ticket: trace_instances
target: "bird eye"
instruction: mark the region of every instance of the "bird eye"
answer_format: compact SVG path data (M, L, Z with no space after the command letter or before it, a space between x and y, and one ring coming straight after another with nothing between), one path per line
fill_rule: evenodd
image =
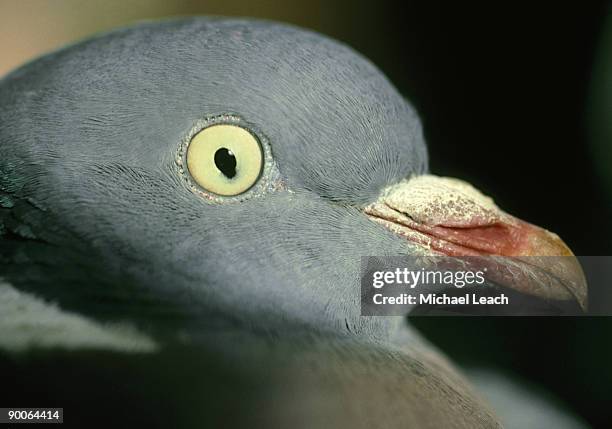
M261 175L264 164L264 156L260 142L253 134L241 127L227 124L220 124L204 128L192 138L187 149L186 157L187 167L192 178L205 190L221 196L233 196L243 193L253 186Z

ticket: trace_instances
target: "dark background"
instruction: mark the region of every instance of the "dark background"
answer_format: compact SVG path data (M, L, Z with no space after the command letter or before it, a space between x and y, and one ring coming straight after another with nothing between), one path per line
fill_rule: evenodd
M612 197L605 192L604 177L611 169L597 171L590 135L589 103L593 92L604 90L593 85L593 72L601 47L599 41L609 12L608 2L557 2L552 4L492 2L489 6L447 2L376 2L346 3L347 15L327 33L345 41L370 58L418 108L425 126L432 172L466 179L494 198L499 206L512 214L558 233L577 255L612 255ZM612 320L608 318L442 318L420 317L411 321L457 362L466 366L485 366L528 379L548 389L594 427L612 428L612 346ZM606 149L612 152L612 141L608 140Z
M209 14L253 16L286 21L316 30L343 41L369 57L416 106L422 117L429 146L432 173L464 178L495 199L499 206L512 214L558 233L577 255L612 255L612 192L604 186L611 169L596 159L603 152L612 153L612 140L593 142L589 105L592 95L604 90L592 79L598 53L605 52L599 41L609 12L608 2L492 2L488 5L459 2L405 1L351 1L287 2L238 0L212 1L110 1L96 4L69 0L46 2L32 1L3 1L0 5L0 16L4 62L0 61L0 73L46 50L95 31L103 30L145 18L190 14ZM571 409L595 427L612 428L612 349L609 344L612 332L612 318L443 318L419 317L411 321L458 364L487 366L530 380L550 390Z
M400 12L391 6L378 8L381 17L370 15L372 28L352 28L350 42L380 66L417 107L424 120L433 173L465 178L490 195L508 212L558 233L578 255L612 255L612 208L602 180L603 172L596 171L589 139L588 104L592 87L592 74L600 36L608 11L606 2L558 3L553 6L518 5L492 7L423 3L419 2L403 7ZM460 364L493 367L534 381L552 391L594 427L612 427L612 349L610 345L612 322L609 318L421 318L412 319L415 325ZM368 7L364 6L357 16L368 15Z

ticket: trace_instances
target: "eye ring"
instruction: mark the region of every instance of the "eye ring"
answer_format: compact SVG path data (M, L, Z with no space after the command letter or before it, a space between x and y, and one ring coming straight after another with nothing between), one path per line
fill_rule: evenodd
M274 162L271 149L268 140L264 134L259 131L257 127L234 114L222 114L205 118L197 122L181 142L176 155L175 163L184 182L191 191L213 203L228 203L244 201L255 196L261 195L269 191L285 187ZM216 125L229 125L236 126L247 132L259 143L263 165L253 184L242 192L234 195L224 195L205 188L191 174L187 157L190 146L201 132Z

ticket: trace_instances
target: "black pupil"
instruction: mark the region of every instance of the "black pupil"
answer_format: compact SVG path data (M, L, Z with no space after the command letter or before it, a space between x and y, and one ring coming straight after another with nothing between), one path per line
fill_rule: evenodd
M231 151L226 148L221 148L216 151L214 156L214 160L215 164L220 171L227 177L231 179L236 175L236 159L234 155Z

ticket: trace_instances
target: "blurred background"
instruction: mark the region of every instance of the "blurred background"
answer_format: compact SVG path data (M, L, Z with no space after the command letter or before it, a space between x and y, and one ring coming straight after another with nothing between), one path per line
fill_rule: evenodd
M371 59L418 109L424 122L433 173L466 179L491 196L508 212L558 233L579 256L612 256L612 119L612 23L608 1L534 3L474 4L428 1L364 1L178 0L107 0L103 2L72 0L0 0L0 76L38 55L93 33L141 20L179 15L204 14L260 17L288 22L321 32L345 42ZM413 323L460 365L490 367L553 392L555 397L594 427L612 428L612 318L430 318L413 318Z

